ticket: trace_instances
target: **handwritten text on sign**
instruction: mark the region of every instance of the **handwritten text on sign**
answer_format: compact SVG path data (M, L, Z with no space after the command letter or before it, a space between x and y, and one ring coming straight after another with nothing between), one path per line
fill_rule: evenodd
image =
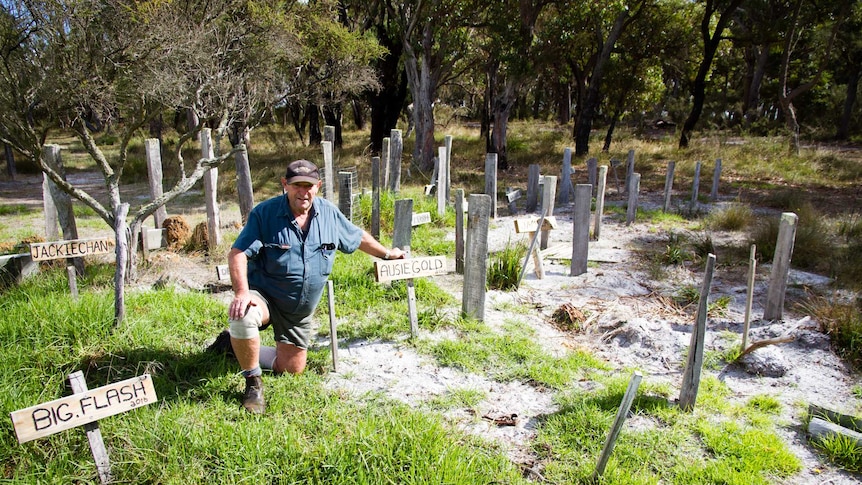
M10 413L19 443L23 443L131 410L158 401L149 373L140 376L17 411Z
M375 274L378 282L383 282L397 280L431 276L446 273L446 260L445 256L436 256L432 257L424 257L386 261L375 261Z
M83 239L30 244L31 259L35 261L57 259L75 257L80 257L93 254L99 254L108 253L113 250L115 243L113 239L107 238L94 238L92 239Z

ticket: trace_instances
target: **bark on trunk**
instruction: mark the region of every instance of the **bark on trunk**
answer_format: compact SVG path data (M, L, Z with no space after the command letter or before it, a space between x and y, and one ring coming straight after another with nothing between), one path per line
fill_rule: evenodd
M862 68L858 64L851 74L848 81L843 112L838 124L838 129L835 137L840 140L845 140L849 137L850 125L854 106L855 106L860 75L862 75Z
M340 103L336 103L335 105L325 105L323 111L324 121L326 125L333 126L335 130L334 148L340 148L343 146L342 125L342 117L343 119L342 107Z

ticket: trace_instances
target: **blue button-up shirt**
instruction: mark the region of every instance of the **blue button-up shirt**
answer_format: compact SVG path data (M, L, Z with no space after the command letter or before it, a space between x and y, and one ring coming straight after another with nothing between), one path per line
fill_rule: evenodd
M304 234L296 222L285 196L278 196L258 204L250 213L246 224L232 247L244 252L248 258L248 281L250 288L261 291L284 311L296 314L311 314L317 306L332 268L336 249L345 253L352 253L358 248L364 232L352 223L329 201L315 196L309 216L308 231Z

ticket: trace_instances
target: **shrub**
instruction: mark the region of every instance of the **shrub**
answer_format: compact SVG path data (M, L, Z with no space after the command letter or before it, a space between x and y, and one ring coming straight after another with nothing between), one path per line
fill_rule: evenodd
M506 291L516 289L521 270L521 262L527 251L527 247L522 241L513 245L508 243L502 251L492 254L488 272L488 287L492 289L497 289Z

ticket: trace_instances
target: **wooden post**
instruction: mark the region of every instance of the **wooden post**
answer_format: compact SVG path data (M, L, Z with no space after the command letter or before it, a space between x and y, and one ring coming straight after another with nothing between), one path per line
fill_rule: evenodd
M485 290L487 282L488 237L491 199L487 194L473 194L468 197L468 211L464 281L462 305L462 313L467 316L482 321L484 317Z
M540 168L538 164L531 164L529 167L527 193L526 208L526 212L530 213L536 211L538 206L538 194L540 174Z
M402 134L401 130L393 129L390 134L390 154L389 167L390 171L389 178L389 190L393 192L400 192L401 173L402 153L403 147Z
M144 141L146 164L147 162L149 188L151 199L155 200L163 195L163 177L160 141L155 138L151 138ZM166 208L162 204L153 214L155 228L161 228L167 216Z
M445 196L447 201L450 200L451 195L452 173L451 163L452 159L452 147L453 137L450 135L444 135L444 144L446 151L446 179L447 183L445 188L446 192Z
M234 160L237 173L237 185L238 199L242 223L244 226L248 219L249 214L254 206L254 195L248 155L247 147L244 143L241 149L234 154Z
M636 371L632 376L619 407L610 432L606 439L595 471L592 480L597 481L603 474L620 432L635 398L643 375Z
M573 173L571 163L571 148L567 147L564 150L561 172L560 183L559 202L562 204L568 204L570 195L574 189L572 183L571 177Z
M628 192L627 213L626 226L630 226L635 219L637 214L638 203L640 182L641 177L640 173L633 173L628 187L629 194Z
M371 227L371 234L375 239L379 239L380 235L380 161L380 157L372 157L372 204Z
M634 173L635 158L635 154L634 150L629 150L627 157L626 169L625 186L625 190L627 194L631 189L630 185L632 181L632 177Z
M102 484L110 483L112 479L109 459L107 450L104 443L98 423L98 420L90 423L85 424L84 427L100 480ZM76 394L86 392L88 388L82 371L76 371L68 376L68 380L73 393Z
M682 383L679 400L680 409L691 412L694 408L698 392L700 377L703 365L706 324L708 309L708 301L716 259L714 254L709 254L699 300L696 321L692 331L689 350Z
M70 265L71 266L67 266L67 274L69 285L70 290L70 294L73 300L78 300L78 290L76 280L76 271L75 267Z
M49 241L54 241L60 238L59 226L56 206L51 191L51 186L54 183L48 178L47 174L43 173L42 193L43 199L43 211L45 219L45 238Z
M73 240L78 239L78 234L74 212L71 197L50 180L48 180L48 187L51 199L56 210L56 215L63 234L63 238L67 240ZM43 154L45 162L50 166L65 180L66 176L63 164L59 145L45 145ZM81 258L69 258L68 263L74 265L79 275L84 275L84 260Z
M334 292L334 285L332 280L327 280L327 293L330 329L330 347L332 356L333 372L338 372L338 351L337 328L337 323L335 311Z
M597 180L598 160L594 157L590 157L586 163L587 167L588 183L592 186L594 191L597 187Z
M575 202L573 214L573 249L570 270L570 276L577 276L587 272L588 264L589 227L592 186L588 184L578 184L575 188Z
M745 310L744 323L742 338L741 351L744 351L748 346L748 338L749 334L751 313L753 301L753 296L756 271L756 245L752 244L750 250L749 268L747 282L747 294Z
M335 202L335 191L334 187L335 181L334 171L333 150L332 141L321 141L321 147L324 163L324 197L331 202Z
M664 189L664 198L663 211L668 212L670 208L671 204L671 196L673 184L674 175L675 167L675 161L669 161L667 167L666 179Z
M438 147L438 153L439 167L437 181L437 212L439 217L443 218L448 201L446 188L448 184L447 175L448 173L446 147Z
M553 216L555 207L557 176L544 176L543 192L543 212L548 216ZM540 249L547 249L548 245L550 230L541 230Z
M718 158L714 169L710 199L714 201L718 200L718 192L720 179L722 168L722 159Z
M390 165L391 153L391 141L389 137L384 137L382 141L382 146L380 154L381 156L381 169L383 173L383 180L382 187L388 190L391 169Z
M220 220L219 206L217 201L218 171L218 167L212 167L203 174L207 217L208 241L208 251L215 251L221 243ZM200 132L201 142L201 157L208 159L213 159L214 157L210 128L205 128Z
M603 165L599 167L598 182L598 187L596 193L596 206L594 220L593 240L599 240L600 236L601 223L602 221L606 187L608 167L607 165Z
M409 254L412 237L413 199L395 200L395 216L393 234L393 246L401 249ZM411 331L411 337L417 337L418 331L418 317L416 309L415 290L412 278L405 281L408 293L408 314Z
M783 315L783 309L790 262L794 245L798 218L796 214L791 212L781 214L778 237L771 271L766 303L763 318L765 320L781 320Z
M126 219L129 209L129 203L122 203L116 208L115 215L115 234L116 244L115 248L116 262L116 267L114 283L115 287L115 319L114 323L115 327L119 327L122 323L125 316L124 287L125 282L126 266L129 254L128 247L129 242L127 238L127 226Z
M338 172L339 191L338 206L343 215L352 221L353 212L352 201L353 197L351 180L354 173L347 171Z
M485 161L485 186L484 193L492 198L491 217L495 219L497 218L497 171L498 155L495 153L487 153Z
M464 218L464 209L465 195L463 189L456 189L455 202L455 264L456 274L464 274L465 237Z
M696 161L695 170L693 180L692 192L690 204L690 210L697 208L698 201L699 183L701 168L702 165L700 161Z

